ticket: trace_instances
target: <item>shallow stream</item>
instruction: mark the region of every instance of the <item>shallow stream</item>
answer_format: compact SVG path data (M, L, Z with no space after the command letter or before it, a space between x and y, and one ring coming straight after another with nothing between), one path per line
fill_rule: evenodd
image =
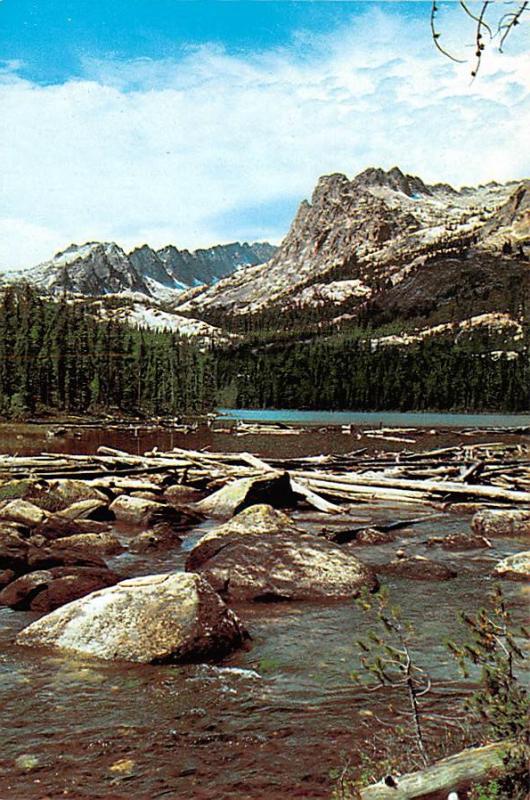
M160 798L279 800L289 797L330 798L334 772L361 751L382 718L389 719L388 698L359 689L351 680L351 672L359 666L356 639L372 626L353 602L326 604L294 603L260 604L236 608L253 636L249 649L237 652L220 664L180 667L112 664L16 647L13 636L37 615L0 609L0 702L2 709L2 745L0 749L0 800L40 800L62 798L104 798L108 800L153 800ZM445 645L445 638L459 637L461 629L455 615L461 608L472 612L482 605L492 583L488 575L495 561L525 547L515 539L496 539L493 549L453 553L424 545L429 536L469 530L469 516L444 515L403 531L394 543L376 547L348 545L357 556L369 563L388 561L399 546L455 565L459 577L445 583L384 578L404 616L415 625L417 657L456 710L464 689ZM295 521L309 531L423 516L427 509L410 506L362 506L338 518L307 511L294 512ZM108 562L126 576L182 569L186 551L212 523L206 523L188 532L181 549L156 555L121 555ZM224 437L266 455L322 451L323 440L333 449L329 434L317 441L303 447L302 437L261 437L256 448L245 438ZM137 450L138 439L95 431L52 443L87 452L87 440ZM524 619L529 597L522 584L505 582L504 587L519 621ZM44 449L37 435L16 434L20 452ZM140 448L169 446L166 432L140 440ZM17 768L15 760L25 755L33 757L33 769ZM174 444L193 447L199 444L188 437ZM228 443L216 441L213 449L228 449ZM118 535L126 539L131 532L117 528Z

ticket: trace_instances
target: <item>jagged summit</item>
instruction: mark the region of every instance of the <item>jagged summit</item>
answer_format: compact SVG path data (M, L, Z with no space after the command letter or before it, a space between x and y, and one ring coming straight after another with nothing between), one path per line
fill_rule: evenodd
M352 184L357 187L363 188L384 187L404 194L409 197L417 195L433 195L432 187L428 187L419 177L404 174L399 167L395 166L387 172L380 168L368 168L362 172L353 179Z
M140 293L152 298L167 300L167 291L179 293L193 286L212 283L244 266L256 265L270 258L277 248L267 243L243 244L238 242L195 251L181 250L171 245L157 251L145 244L127 254L117 243L91 241L80 245L74 243L58 253L51 259L25 271L19 271L5 277L4 282L23 279L52 294L67 292L94 296L127 292Z

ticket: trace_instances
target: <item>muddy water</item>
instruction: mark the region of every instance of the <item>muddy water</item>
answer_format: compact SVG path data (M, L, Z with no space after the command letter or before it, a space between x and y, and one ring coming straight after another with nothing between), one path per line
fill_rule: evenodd
M237 609L253 636L249 650L237 652L220 664L179 667L110 664L15 647L14 634L36 615L0 610L0 704L2 708L2 745L0 749L0 800L43 800L47 798L105 798L109 800L170 798L279 800L288 797L329 798L332 771L363 749L377 723L370 714L389 719L388 698L367 693L351 683L351 671L358 666L355 639L369 628L367 620L352 602L333 604L288 603L241 607ZM455 564L459 578L445 583L387 580L394 599L417 628L417 656L446 695L446 702L455 709L464 690L443 643L446 637L458 637L457 610L479 608L491 583L488 576L493 561L524 548L518 540L497 539L493 550L454 554L425 548L424 542L428 535L468 530L469 518L447 515L404 531L395 543L381 547L355 547L351 550L370 564L388 560L399 546ZM360 506L340 519L309 512L295 512L296 521L308 530L424 515L426 509ZM181 549L158 556L119 555L109 563L127 576L182 568L186 552L208 526L209 522L189 531ZM506 583L505 587L517 618L524 619L528 597L521 585ZM275 445L269 436L259 449L264 452L286 449L292 455L292 438L301 446L300 437L285 437ZM34 756L36 767L25 771L14 763L22 755ZM101 431L101 443L126 446ZM71 439L72 448L85 449L86 441ZM119 761L125 762L122 773L111 769ZM117 529L117 534L127 540L129 531ZM133 450L138 442L129 440L127 449Z

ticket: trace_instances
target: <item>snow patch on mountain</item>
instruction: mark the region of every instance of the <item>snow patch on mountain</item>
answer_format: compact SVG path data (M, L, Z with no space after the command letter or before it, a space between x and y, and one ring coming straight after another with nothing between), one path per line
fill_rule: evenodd
M505 335L514 343L523 339L523 328L520 322L512 318L509 314L493 312L474 316L459 322L447 323L401 334L393 334L371 340L371 345L374 350L380 347L413 345L432 337L450 335L456 343L462 335L481 329L487 330L491 333Z
M316 306L329 303L334 304L338 304L343 303L346 299L354 297L361 298L366 298L372 296L372 289L364 284L358 279L334 281L328 283L317 283L303 289L296 295L296 304L301 306L310 305Z

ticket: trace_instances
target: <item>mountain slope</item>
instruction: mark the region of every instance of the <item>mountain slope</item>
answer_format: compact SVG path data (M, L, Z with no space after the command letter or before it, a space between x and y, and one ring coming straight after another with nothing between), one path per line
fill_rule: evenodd
M273 307L279 309L318 307L324 315L360 309L379 299L392 288L402 285L411 274L426 275L424 292L439 291L444 282L453 283L459 264L465 274L473 262L479 270L478 281L486 280L499 257L512 258L510 269L516 276L525 273L522 257L529 242L529 211L530 181L502 185L493 184L457 191L444 183L428 187L420 178L404 175L397 167L388 172L371 168L351 180L339 173L319 179L310 203L303 201L289 232L274 256L267 263L241 270L190 298L183 297L178 311L207 317L220 312L238 316L252 315ZM509 239L511 251L503 253L503 247ZM439 265L437 270L423 268L435 262ZM412 304L414 291L412 286L408 299Z

